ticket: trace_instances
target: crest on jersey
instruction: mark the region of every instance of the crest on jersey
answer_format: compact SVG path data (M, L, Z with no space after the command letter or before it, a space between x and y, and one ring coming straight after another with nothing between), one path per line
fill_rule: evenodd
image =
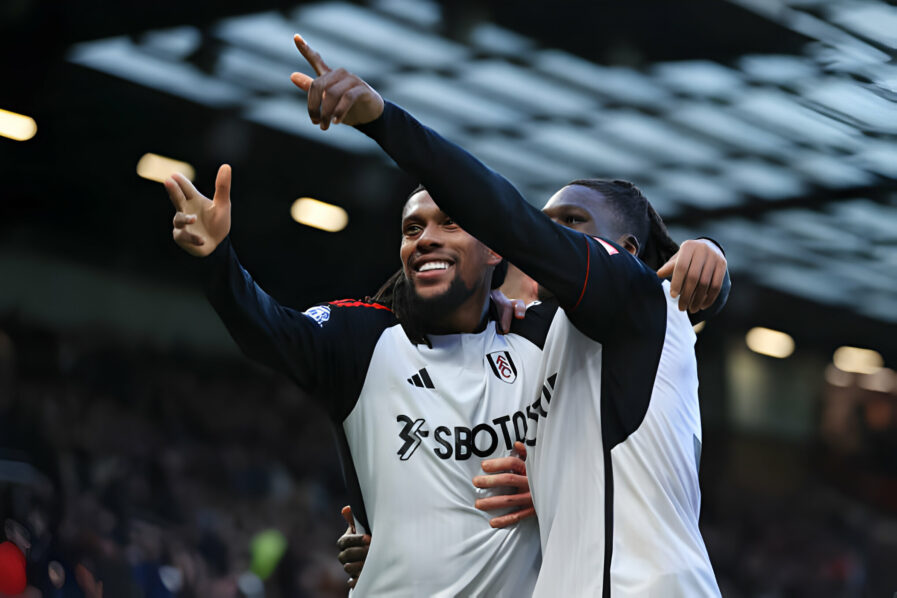
M316 322L319 327L323 327L326 322L330 320L330 307L325 305L317 306L307 309L303 314Z
M511 384L517 379L517 369L508 351L497 351L491 353L486 356L493 372L498 378L504 382Z

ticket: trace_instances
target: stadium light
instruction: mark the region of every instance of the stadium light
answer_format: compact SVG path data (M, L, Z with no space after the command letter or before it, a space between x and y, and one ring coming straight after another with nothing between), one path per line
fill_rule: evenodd
M330 232L337 232L345 228L348 222L348 214L343 208L308 197L303 197L296 200L291 207L291 215L294 220L302 224Z
M187 163L151 153L146 153L139 160L137 166L137 173L140 177L157 182L161 183L168 179L174 172L179 172L192 182L195 177L195 170L193 166Z
M836 367L842 371L861 374L873 374L882 368L884 364L882 356L877 352L873 350L847 346L842 346L835 351L833 357L833 362Z
M795 344L791 336L786 333L762 327L754 327L746 334L746 345L753 351L760 354L776 358L785 358L791 355L795 349Z
M34 137L37 131L37 125L33 118L13 112L0 109L0 135L18 141L25 141Z
M865 375L859 377L859 386L864 389L877 392L890 393L897 391L897 373L893 370L889 368L882 368L874 373Z

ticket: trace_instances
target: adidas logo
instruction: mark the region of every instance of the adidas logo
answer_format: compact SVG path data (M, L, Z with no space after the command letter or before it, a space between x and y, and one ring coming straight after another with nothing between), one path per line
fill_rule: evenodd
M412 385L418 387L432 389L436 389L425 367L411 377L407 379L407 382Z

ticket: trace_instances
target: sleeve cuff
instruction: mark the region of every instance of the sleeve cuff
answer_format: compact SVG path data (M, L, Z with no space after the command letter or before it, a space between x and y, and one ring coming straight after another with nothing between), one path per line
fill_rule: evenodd
M718 247L723 254L724 258L726 255L726 253L724 248L719 242L712 238L705 236L699 236L701 237L697 237L697 239L702 240L706 240L711 242Z
M376 140L380 137L387 126L387 122L392 112L398 109L394 104L388 100L384 100L384 110L378 118L368 123L356 125L355 128L366 135Z

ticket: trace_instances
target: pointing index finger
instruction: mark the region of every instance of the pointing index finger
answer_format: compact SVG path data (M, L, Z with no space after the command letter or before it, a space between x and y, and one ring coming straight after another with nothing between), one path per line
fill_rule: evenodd
M186 201L186 197L180 187L174 179L170 178L163 183L175 208L179 212L183 211L183 208Z
M312 49L298 33L294 35L294 43L302 55L313 68L319 77L320 76L331 71L330 67L326 64L320 54Z

